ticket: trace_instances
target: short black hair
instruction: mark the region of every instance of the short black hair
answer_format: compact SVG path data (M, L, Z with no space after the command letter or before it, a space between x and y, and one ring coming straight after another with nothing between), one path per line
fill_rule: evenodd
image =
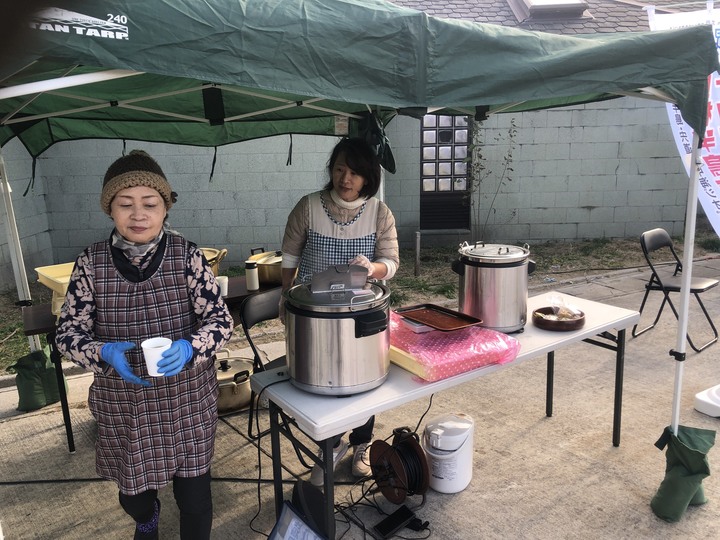
M363 177L367 182L360 191L360 196L371 197L377 193L380 187L381 177L381 167L380 162L372 146L361 138L342 138L334 148L328 161L327 168L330 180L324 188L329 191L333 189L332 172L336 161L341 152L345 154L345 160L348 167Z

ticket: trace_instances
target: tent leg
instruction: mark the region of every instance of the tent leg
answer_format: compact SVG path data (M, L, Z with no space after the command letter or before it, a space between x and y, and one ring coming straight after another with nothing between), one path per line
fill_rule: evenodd
M9 249L11 258L18 296L21 303L31 303L31 296L21 248L21 246L11 196L11 188L2 154L0 152L0 188L2 191L6 215L7 217L6 222L7 228ZM31 351L41 350L41 345L38 336L28 336Z
M685 343L687 334L690 291L690 283L692 276L692 265L694 248L697 206L699 165L699 149L700 143L697 133L693 133L693 146L691 158L690 179L688 187L688 196L686 208L685 240L683 252L683 265L677 334L676 339L676 352L685 353L686 348ZM684 362L676 360L675 380L674 387L671 426L672 434L677 435L678 429Z

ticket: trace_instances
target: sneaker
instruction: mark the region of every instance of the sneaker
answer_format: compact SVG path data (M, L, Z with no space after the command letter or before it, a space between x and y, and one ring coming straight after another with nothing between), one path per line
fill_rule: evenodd
M324 483L324 473L322 468L316 464L311 471L310 482L313 486L322 487ZM334 471L339 461L344 457L348 450L348 443L341 441L339 445L333 449L333 471ZM321 450L318 456L321 460L325 459L322 450Z
M370 443L361 443L353 447L352 474L356 477L366 477L372 474L370 463Z
M158 540L158 527L160 510L161 504L159 499L156 499L155 504L155 511L150 521L146 523L136 523L136 527L134 536L134 540Z
M258 407L262 409L269 409L269 398L265 395L261 395L258 399Z

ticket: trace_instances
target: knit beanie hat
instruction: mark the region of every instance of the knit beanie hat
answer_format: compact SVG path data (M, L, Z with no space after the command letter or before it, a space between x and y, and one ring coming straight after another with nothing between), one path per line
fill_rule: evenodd
M118 159L108 168L103 181L100 204L104 212L109 215L111 203L118 192L127 188L141 186L146 186L158 191L163 198L168 210L177 199L177 193L173 192L159 164L148 154L141 150L132 150L129 154Z

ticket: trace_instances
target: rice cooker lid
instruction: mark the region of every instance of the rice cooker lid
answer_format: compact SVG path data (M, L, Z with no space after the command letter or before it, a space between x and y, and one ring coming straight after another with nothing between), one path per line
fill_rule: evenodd
M287 300L294 306L311 311L348 312L365 310L373 308L379 305L389 297L389 290L384 285L368 282L361 288L349 289L329 292L313 293L309 283L300 284L293 287L283 293Z
M219 359L217 366L217 379L220 384L232 382L236 382L235 377L246 371L248 372L247 378L243 377L243 382L253 374L253 363L251 359L238 358L234 359L231 358L227 359Z
M530 251L528 245L520 246L497 244L487 244L483 242L477 242L471 245L465 242L461 246L458 251L462 257L467 257L469 260L486 263L506 263L521 262L528 258Z
M280 265L282 261L282 251L279 250L274 252L266 252L261 254L255 261L260 265Z
M450 413L433 419L426 424L425 433L426 442L434 448L441 450L452 451L458 449L464 442L475 424L471 417L463 413Z

